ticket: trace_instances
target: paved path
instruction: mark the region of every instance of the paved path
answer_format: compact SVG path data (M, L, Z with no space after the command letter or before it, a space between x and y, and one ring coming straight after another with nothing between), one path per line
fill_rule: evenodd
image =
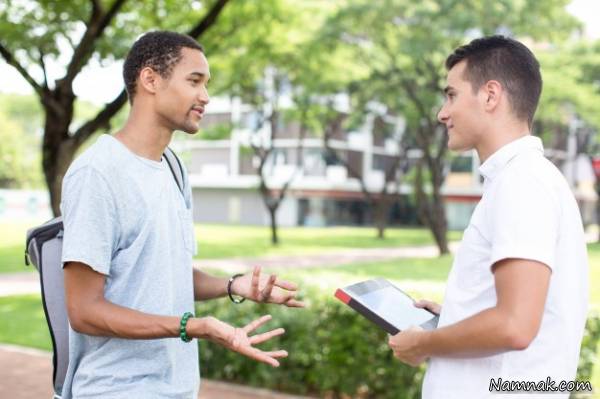
M51 399L53 393L51 385L52 365L51 355L47 352L10 345L0 345L0 399ZM309 399L304 397L280 394L272 391L245 387L244 386L203 379L198 399Z
M355 249L303 255L271 256L256 258L240 258L218 259L194 260L194 267L205 267L217 269L232 273L247 271L255 265L261 265L270 269L287 268L305 268L329 266L337 266L354 263L382 261L401 258L433 258L438 256L439 252L436 246L420 246L416 247L402 247L380 248ZM458 243L450 243L450 249L453 253L458 247Z
M194 260L194 267L216 269L231 273L245 272L252 269L255 264L271 269L291 268L295 269L328 266L337 266L361 262L373 262L401 258L433 258L439 255L436 246L421 246L419 247L403 247L356 249L295 256L273 256L253 258L238 258ZM38 273L31 272L35 270L33 266L29 266L31 271L27 271L16 273L0 274L0 296L7 296L34 293L40 292ZM458 243L451 243L450 248L453 252L457 247Z

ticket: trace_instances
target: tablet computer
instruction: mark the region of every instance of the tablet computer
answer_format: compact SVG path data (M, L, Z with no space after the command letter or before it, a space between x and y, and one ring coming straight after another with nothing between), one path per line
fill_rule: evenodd
M385 279L379 278L361 282L342 288L337 289L335 296L343 302L390 334L394 335L413 326L419 326L427 330L436 329L439 317L428 309L414 307L415 301L407 294Z

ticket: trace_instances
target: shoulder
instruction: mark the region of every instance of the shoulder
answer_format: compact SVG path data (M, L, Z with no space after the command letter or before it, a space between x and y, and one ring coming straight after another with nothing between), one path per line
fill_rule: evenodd
M84 177L104 180L108 183L116 178L123 167L121 158L119 155L119 151L115 151L114 145L111 141L112 139L106 135L101 135L96 142L83 151L72 163L65 174L63 184L70 180L76 180Z
M500 191L507 191L511 193L558 200L561 192L569 189L564 177L557 167L540 153L535 153L531 154L525 154L515 157L507 166L505 170L498 176L497 189Z

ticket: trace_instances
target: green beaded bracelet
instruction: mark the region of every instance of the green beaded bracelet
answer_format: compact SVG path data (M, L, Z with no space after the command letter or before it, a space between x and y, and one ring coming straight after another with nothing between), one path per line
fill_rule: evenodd
M186 328L189 318L193 317L193 314L190 312L185 312L182 317L180 323L180 338L185 342L189 342L193 339L187 335Z

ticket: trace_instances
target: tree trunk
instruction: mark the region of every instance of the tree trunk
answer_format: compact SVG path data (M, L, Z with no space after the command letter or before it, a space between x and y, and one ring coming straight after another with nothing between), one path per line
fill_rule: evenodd
M278 233L278 229L276 217L276 212L278 207L274 207L270 206L269 205L268 210L270 218L271 232L271 242L274 246L279 244Z
M424 225L429 228L439 249L440 255L449 254L449 249L446 235L447 233L447 224L445 210L445 203L440 191L441 185L440 181L441 175L439 172L442 168L429 168L432 175L433 192L430 197L425 193L422 172L422 160L417 165L415 184L415 190L419 217Z
M447 221L445 209L445 201L441 192L441 187L443 183L443 170L444 166L442 160L432 159L430 162L431 181L433 186L432 201L432 205L431 209L432 213L432 224L431 229L440 252L440 255L448 254L449 252L447 237Z
M448 247L447 234L447 225L445 213L445 209L443 199L436 199L434 195L433 202L433 217L431 221L430 230L431 230L439 250L441 256L450 252Z
M377 231L377 238L382 240L385 239L385 230L387 226L387 220L388 212L390 208L390 204L387 195L383 194L380 198L375 201L375 220L374 220Z
M76 149L75 140L69 137L69 129L70 123L73 117L73 106L75 97L69 87L66 91L63 87L58 87L42 101L45 112L45 122L42 146L42 163L45 180L50 196L50 201L52 212L55 217L61 214L60 209L62 182L68 168L73 159Z

